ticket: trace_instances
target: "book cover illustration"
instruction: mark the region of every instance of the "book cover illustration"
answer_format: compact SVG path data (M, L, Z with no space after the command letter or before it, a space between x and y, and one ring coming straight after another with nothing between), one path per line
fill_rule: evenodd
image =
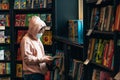
M18 30L17 35L17 43L20 43L23 37L27 32L27 30Z
M0 31L0 43L5 43L5 32L4 31Z
M16 64L16 76L18 77L22 77L22 64Z
M9 0L2 0L2 9L5 10L9 10Z
M4 60L4 50L0 50L0 60Z
M52 31L45 31L42 37L42 41L44 45L52 45Z
M5 63L0 63L0 74L5 74Z
M20 0L14 0L14 9L20 9Z

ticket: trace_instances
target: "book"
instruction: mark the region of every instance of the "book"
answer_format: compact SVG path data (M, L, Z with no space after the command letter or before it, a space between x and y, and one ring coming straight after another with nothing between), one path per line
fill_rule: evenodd
M44 45L52 45L52 31L47 30L49 31L46 30L43 35L42 37L42 41Z
M61 56L57 55L53 56L49 59L52 61L54 61L54 60L62 58Z
M46 14L40 14L40 18L44 21L46 21Z
M95 45L95 40L97 39L93 38L89 40L89 44L88 48L87 59L92 60L93 53Z
M103 31L104 19L105 21L104 17L105 19L105 15L106 7L101 7L100 12L100 17L98 25L98 30Z
M0 60L6 60L6 61L11 59L10 55L11 55L9 48L10 47L2 46L0 48Z
M103 56L104 44L105 44L103 39L99 39L97 52L96 57L96 61L95 59L96 63L101 64L102 64Z
M113 40L110 40L109 43L109 48L107 56L107 67L111 69L113 56L114 56L114 44Z
M5 63L0 63L0 74L5 74Z
M81 80L83 72L83 63L82 62L75 59L73 59L73 69L72 76L72 80Z
M32 4L32 0L26 0L26 9L31 9Z
M6 63L5 68L6 66L6 74L11 74L11 63Z
M2 0L0 0L0 11L2 8Z
M109 41L107 41L105 45L105 47L103 53L103 59L102 63L105 67L107 64L107 56L109 48Z
M47 4L46 2L47 8L52 8L52 0L47 0Z
M20 14L20 26L25 27L26 21L26 14Z
M83 20L69 20L68 23L68 38L73 41L75 41L81 44L83 44Z
M16 76L18 77L22 77L22 64L16 64Z
M116 12L115 21L114 26L114 30L120 31L120 3L117 7Z
M46 17L45 22L47 26L52 26L52 15L50 14L46 14Z
M96 38L95 43L92 56L92 61L95 62L96 62L96 58L98 47L99 43L99 39L97 39Z
M48 70L46 75L45 73L45 79L43 80L51 80L51 72L49 71Z
M11 54L10 50L6 49L4 51L4 59L9 61L10 59L11 61Z
M20 48L18 48L17 53L17 60L19 61L23 60L22 59Z
M0 31L0 43L5 43L5 31Z
M40 8L39 1L41 0L34 0L34 9L39 9Z
M39 0L40 8L46 8L46 0Z
M14 9L20 9L20 0L14 0Z
M16 14L15 17L15 26L20 26L21 22L21 14Z
M4 60L4 50L0 50L0 60Z
M6 17L6 21L5 19L6 23L5 25L8 27L10 27L10 15L7 14Z
M23 37L27 32L27 30L18 30L17 35L17 43L20 43Z
M20 9L26 9L26 0L20 0Z
M2 0L2 9L5 10L9 10L9 0Z
M7 26L5 25L6 23L6 15L2 14L0 16L0 26Z

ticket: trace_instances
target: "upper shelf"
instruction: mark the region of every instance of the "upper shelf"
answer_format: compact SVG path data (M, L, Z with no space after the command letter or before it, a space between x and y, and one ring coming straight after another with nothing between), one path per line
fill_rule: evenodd
M52 12L52 8L42 8L40 9L14 9L14 12L17 13L51 13Z
M76 46L82 48L83 48L83 44L79 44L77 41L73 41L67 38L58 36L53 36L53 40L54 38L55 40L69 45Z

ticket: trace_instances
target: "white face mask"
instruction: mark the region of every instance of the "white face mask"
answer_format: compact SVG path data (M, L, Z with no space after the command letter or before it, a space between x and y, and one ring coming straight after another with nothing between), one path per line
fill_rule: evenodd
M43 33L39 33L35 36L39 39L42 37Z

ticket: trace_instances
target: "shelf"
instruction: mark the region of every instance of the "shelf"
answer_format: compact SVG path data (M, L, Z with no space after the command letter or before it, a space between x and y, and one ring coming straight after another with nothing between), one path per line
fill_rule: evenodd
M0 46L10 46L10 43L0 43Z
M104 65L98 64L96 63L91 61L89 64L92 66L94 66L95 69L95 67L104 71L111 72L113 72L113 70L108 68L109 67L102 66Z
M14 28L18 30L28 30L28 27L26 26L15 26Z
M98 0L89 0L89 2L87 2L88 5L91 6L89 5L94 6L101 6L99 5L104 6L111 4L112 6L113 4L112 0L107 0L103 1L99 4L96 4Z
M7 13L9 13L10 10L0 10L0 14Z
M16 64L22 64L22 59L21 61L19 60L20 61L16 60Z
M0 74L0 78L5 77L10 77L10 74Z
M51 13L52 12L52 8L48 9L49 8L42 8L40 9L14 9L14 12L18 14L24 14L35 13ZM23 13L21 13L21 12L22 12Z
M83 45L78 43L77 41L73 41L67 38L57 36L53 36L53 40L54 38L55 40L69 45L76 46L82 48L83 48Z
M10 64L11 60L0 60L0 63L8 63L9 62Z
M103 38L103 40L106 36L106 39L113 39L114 35L114 32L104 31L100 31L94 30L90 36L87 37L92 37ZM88 32L88 31L87 30L87 32Z

